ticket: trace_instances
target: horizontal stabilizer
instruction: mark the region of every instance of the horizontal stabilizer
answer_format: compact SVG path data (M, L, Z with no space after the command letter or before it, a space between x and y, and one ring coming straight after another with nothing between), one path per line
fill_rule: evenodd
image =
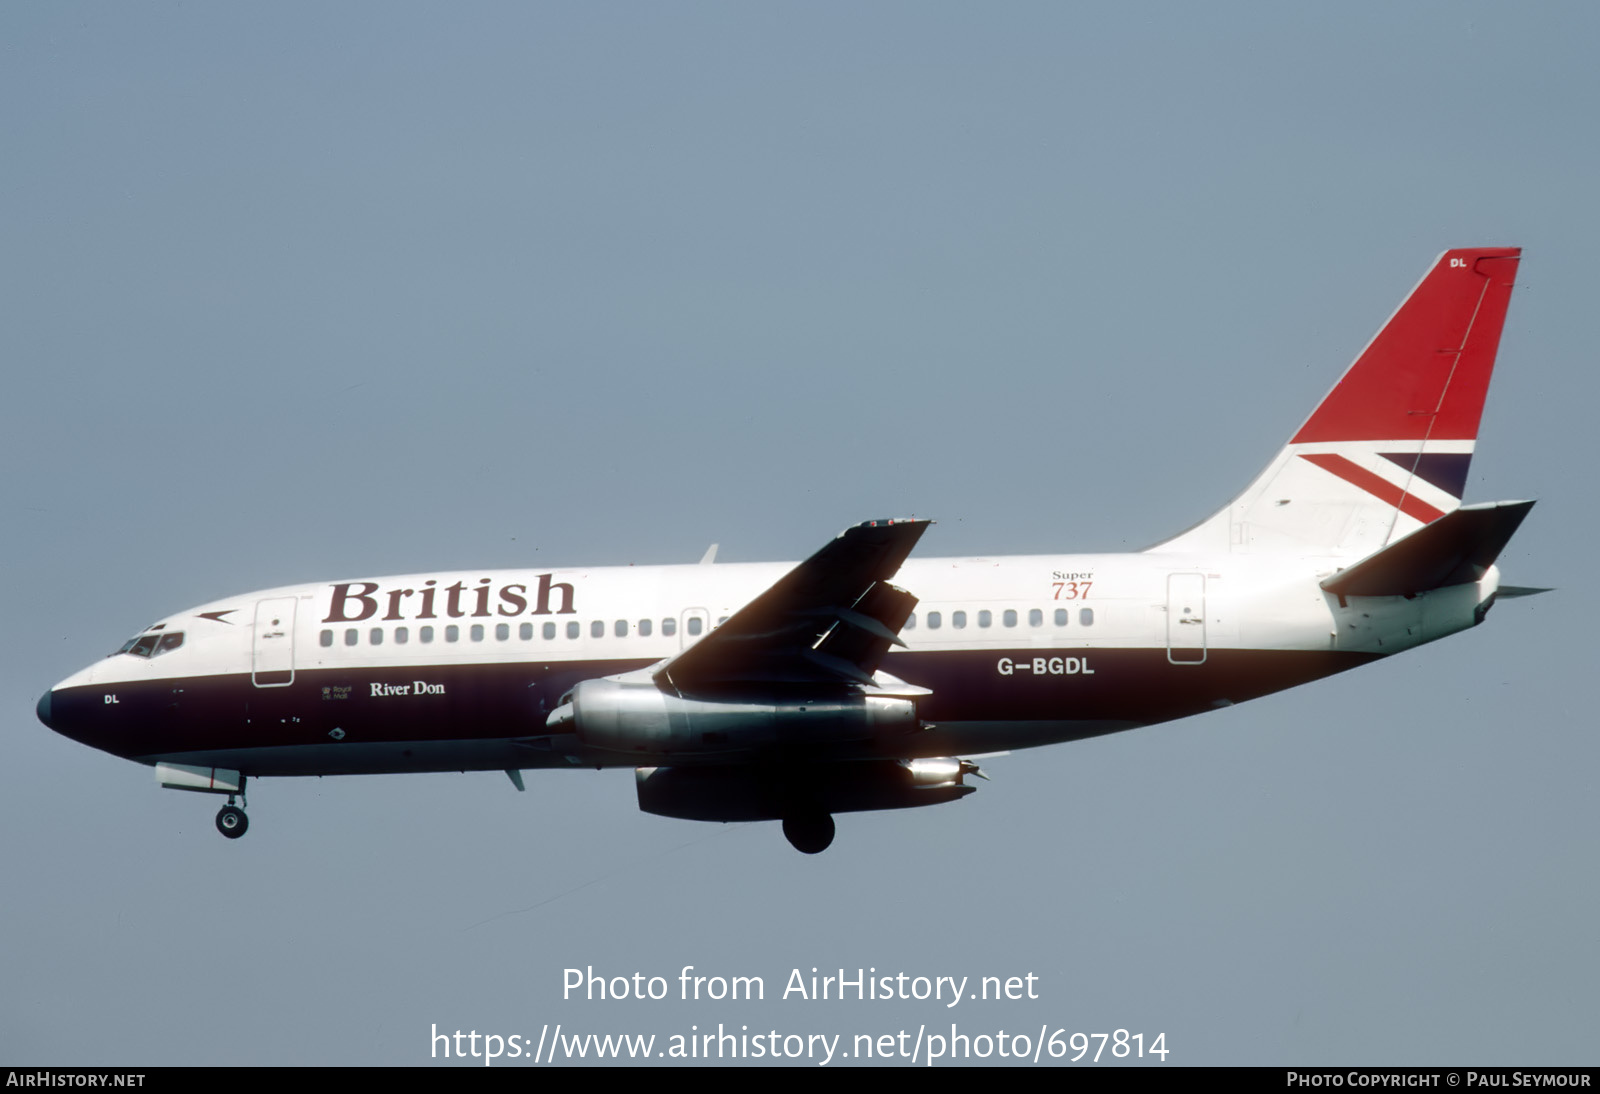
M1480 504L1458 508L1321 582L1323 589L1341 596L1381 596L1412 595L1429 590L1479 581L1498 557L1535 502L1531 501Z

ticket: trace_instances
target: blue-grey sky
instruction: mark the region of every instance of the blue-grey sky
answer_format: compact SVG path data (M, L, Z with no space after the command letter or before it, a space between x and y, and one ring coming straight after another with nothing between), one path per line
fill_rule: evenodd
M1594 617L1594 336L1600 13L1582 4L887 4L9 5L0 8L0 549L10 608L0 668L0 1063L425 1063L431 1027L536 1036L546 1021L574 1032L685 1033L718 1025L846 1035L937 1028L1165 1032L1171 1063L1592 1063L1600 958L1589 625ZM467 567L693 561L715 540L725 561L801 558L850 522L894 513L934 517L923 555L1137 550L1213 511L1268 459L1440 250L1480 244L1525 247L1468 497L1541 499L1502 561L1507 580L1561 591L1497 606L1487 626L1376 666L1195 720L993 760L980 791L954 806L844 817L826 855L795 855L773 825L710 826L640 815L628 772L530 774L525 795L498 774L261 781L250 788L252 832L236 844L216 836L212 798L157 789L148 770L60 739L33 720L38 694L160 615L245 590L352 575ZM791 968L966 976L1037 974L1039 999L1014 1003L804 1003L777 999ZM563 968L764 976L762 1004L562 1002Z

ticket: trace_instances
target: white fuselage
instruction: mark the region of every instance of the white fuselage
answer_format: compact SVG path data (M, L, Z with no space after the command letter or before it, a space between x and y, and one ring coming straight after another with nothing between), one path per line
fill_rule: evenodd
M65 680L54 690L58 729L132 759L234 768L250 775L638 763L638 757L601 754L546 731L545 719L567 689L583 679L638 669L673 657L794 567L781 563L420 574L275 588L215 602L165 619L152 633L184 635L179 647L149 657L114 655ZM1470 627L1499 577L1414 596L1337 598L1317 585L1338 563L1325 557L1147 554L909 559L895 580L920 600L883 672L928 692L919 707L932 728L900 747L907 757L1000 751L1096 735L1213 709L1335 672Z

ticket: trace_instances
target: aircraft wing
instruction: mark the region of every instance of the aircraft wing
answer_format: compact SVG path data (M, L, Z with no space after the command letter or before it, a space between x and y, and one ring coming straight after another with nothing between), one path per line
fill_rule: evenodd
M889 583L929 525L927 520L876 520L850 527L699 641L654 672L657 683L680 694L731 689L754 684L874 684L873 675L891 644L904 645L897 635L918 599Z

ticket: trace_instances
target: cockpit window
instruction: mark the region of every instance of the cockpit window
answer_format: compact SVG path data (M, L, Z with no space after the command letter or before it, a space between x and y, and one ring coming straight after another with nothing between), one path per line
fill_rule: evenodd
M170 632L166 633L149 633L138 635L128 640L113 656L125 653L134 656L145 658L159 655L181 647L184 640L184 632Z

